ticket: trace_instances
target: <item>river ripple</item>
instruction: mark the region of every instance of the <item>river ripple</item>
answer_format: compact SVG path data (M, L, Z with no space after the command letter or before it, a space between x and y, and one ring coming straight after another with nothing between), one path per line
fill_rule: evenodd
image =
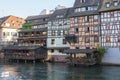
M13 63L12 64L8 63L9 64L0 64L0 80L120 80L120 67L116 66L102 66L86 67L71 67L66 64L58 63L55 64L47 63L28 64L24 64L20 63L21 64Z

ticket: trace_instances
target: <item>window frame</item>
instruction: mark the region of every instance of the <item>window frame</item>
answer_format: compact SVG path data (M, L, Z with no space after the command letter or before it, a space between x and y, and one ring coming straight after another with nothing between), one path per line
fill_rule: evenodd
M89 16L85 16L84 19L85 22L89 22Z
M94 36L94 42L99 42L99 36Z
M85 38L85 43L90 43L90 38L91 37L87 36ZM88 40L87 41L87 39L88 39Z
M117 7L119 3L117 2L119 1L113 1L114 8L115 7ZM116 3L117 3L117 4L116 5Z
M55 43L55 39L51 39L51 44L54 45Z
M78 17L75 17L74 20L74 24L77 24L78 22Z
M110 2L106 2L106 6L105 4L106 8L110 8Z
M106 41L107 43L111 42L111 40L110 36L106 36Z

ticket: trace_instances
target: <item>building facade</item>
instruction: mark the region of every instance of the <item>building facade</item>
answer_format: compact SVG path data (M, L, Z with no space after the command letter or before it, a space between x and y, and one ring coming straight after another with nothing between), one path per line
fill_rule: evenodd
M22 24L26 21L22 18L18 17L10 15L11 16L8 16L0 18L0 42L3 42L1 43L6 42L16 42L18 37L18 32L21 27L22 29Z
M98 11L100 4L98 4L102 1L98 0L75 0L75 2L73 8L72 7L69 13L69 15L71 23L71 27L69 32L69 36L67 37L66 37L70 44L70 49L74 50L73 53L76 53L76 50L81 49L93 49L97 47L97 45L100 45L100 37L99 33L100 25L99 20L100 22L100 17Z
M119 62L120 58L120 0L103 0L101 7L99 11L100 11L100 15L101 19L100 18L101 22L100 20L101 24L101 37L102 41L101 39L101 44L103 47L107 47L108 49L108 50L103 59L103 63L109 63L116 64L120 64L120 60Z
M30 16L26 18L26 23L32 23L34 24L30 25L31 29L29 30L23 30L19 31L19 36L17 45L11 46L10 46L3 48L3 49L5 53L5 59L20 60L30 61L32 60L34 62L37 60L45 60L47 57L46 41L47 37L47 24L49 16L50 15L39 15L37 16Z
M47 41L48 55L50 60L53 60L57 62L65 62L66 60L67 55L62 53L64 52L63 51L67 48L69 48L69 44L66 42L65 35L67 34L70 27L70 21L68 17L67 18L68 10L70 9L65 9L67 8L63 9L55 10L55 11L50 17L50 19L48 23L48 28Z

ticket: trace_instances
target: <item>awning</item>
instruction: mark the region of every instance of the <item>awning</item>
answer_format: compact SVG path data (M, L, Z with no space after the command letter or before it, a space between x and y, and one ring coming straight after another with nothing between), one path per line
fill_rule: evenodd
M92 53L97 50L95 49L68 49L64 51L64 53L69 54L85 54Z

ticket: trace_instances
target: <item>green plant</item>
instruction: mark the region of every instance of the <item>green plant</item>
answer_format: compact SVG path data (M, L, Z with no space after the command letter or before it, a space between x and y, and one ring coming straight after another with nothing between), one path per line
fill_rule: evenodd
M67 56L66 59L68 59L71 63L73 59L73 57L72 56Z
M107 48L99 46L98 44L97 47L97 56L96 60L98 64L100 64L102 59L104 55L107 51Z
M25 30L31 30L33 25L35 24L31 22L26 22L25 24L24 22L22 29Z

